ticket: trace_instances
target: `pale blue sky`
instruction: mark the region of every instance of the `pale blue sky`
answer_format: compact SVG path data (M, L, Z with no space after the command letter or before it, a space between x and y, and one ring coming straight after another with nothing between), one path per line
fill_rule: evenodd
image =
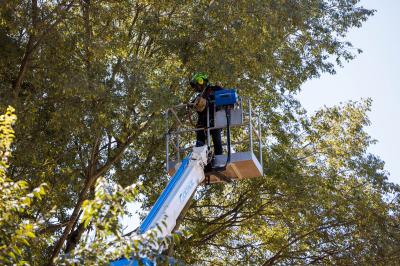
M303 85L299 98L304 107L312 114L316 110L325 105L330 106L351 100L356 100L369 97L373 99L372 112L368 113L372 124L366 131L379 142L368 150L377 155L386 162L386 170L390 172L390 181L400 184L400 166L399 162L400 142L399 132L400 112L400 6L400 0L361 0L361 4L366 8L377 10L376 14L359 28L350 31L347 38L355 47L363 49L363 53L349 63L345 63L343 68L338 68L336 75L323 74L320 78L309 81Z

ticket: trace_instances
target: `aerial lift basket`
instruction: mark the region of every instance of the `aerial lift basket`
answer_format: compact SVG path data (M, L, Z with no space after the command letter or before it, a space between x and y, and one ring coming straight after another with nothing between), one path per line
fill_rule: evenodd
M188 143L189 139L183 137L184 133L194 132L198 130L205 130L207 134L207 145L211 147L211 140L210 131L217 128L226 129L228 125L225 110L218 107L221 106L230 106L230 128L241 128L245 140L232 143L222 143L225 148L231 146L231 154L215 155L213 163L217 165L226 164L223 169L215 170L206 166L206 178L205 182L210 183L229 182L233 180L238 180L248 178L258 177L263 175L262 157L263 142L262 144L260 117L252 109L250 99L244 100L237 95L236 90L225 90L220 92L216 92L215 99L214 118L215 120L214 127L210 127L209 122L206 128L194 128L186 123L185 118L178 115L187 105L183 104L174 106L166 111L166 166L168 174L173 176L176 171L179 167L184 153L191 149L191 145ZM235 152L236 145L246 146L250 148L246 151ZM259 143L253 141L254 135ZM209 118L209 111L207 107L207 117ZM174 128L170 127L174 124ZM256 152L258 156L253 153Z

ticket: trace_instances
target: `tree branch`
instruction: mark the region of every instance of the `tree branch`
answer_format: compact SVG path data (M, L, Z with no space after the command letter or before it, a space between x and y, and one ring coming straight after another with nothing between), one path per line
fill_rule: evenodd
M273 256L264 263L263 266L269 266L274 264L276 260L280 257L284 250L288 248L295 243L300 240L308 236L309 235L321 230L323 230L339 226L347 225L351 223L350 222L347 222L343 223L336 223L332 224L324 225L319 226L305 233L293 238L289 243L285 245Z
M84 201L86 200L88 192L95 183L96 180L110 169L114 163L118 161L122 156L129 145L136 139L138 135L142 134L150 124L151 118L155 115L152 113L146 123L141 127L134 131L138 134L134 136L132 132L124 144L117 148L115 155L108 160L104 165L95 171L92 175L87 175L84 186L79 195L78 200L71 215L70 219L63 233L55 245L53 249L52 254L49 260L48 265L53 265L53 261L58 255L67 238L71 231L79 216L79 212L81 211L81 207ZM91 171L86 171L89 173Z
M31 58L34 52L38 47L47 35L51 33L60 22L64 19L66 14L73 5L74 0L71 1L66 7L64 11L54 23L49 26L46 30L44 30L40 36L37 36L37 28L38 18L37 20L38 11L37 0L32 0L32 31L29 37L25 50L24 55L21 62L18 74L13 85L14 102L17 99L20 92L22 82L25 76L28 69Z

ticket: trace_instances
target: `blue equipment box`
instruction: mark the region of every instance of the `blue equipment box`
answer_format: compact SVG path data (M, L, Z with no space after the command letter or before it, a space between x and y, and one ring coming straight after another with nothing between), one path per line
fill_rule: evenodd
M215 91L215 103L217 107L221 106L232 105L238 102L238 95L236 89L223 89L221 90Z

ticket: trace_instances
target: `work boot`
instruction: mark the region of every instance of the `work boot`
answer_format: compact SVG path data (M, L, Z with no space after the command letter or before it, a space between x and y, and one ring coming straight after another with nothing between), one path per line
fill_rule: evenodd
M226 164L227 163L221 160L216 160L215 156L213 156L212 163L212 168L215 169L225 169Z

